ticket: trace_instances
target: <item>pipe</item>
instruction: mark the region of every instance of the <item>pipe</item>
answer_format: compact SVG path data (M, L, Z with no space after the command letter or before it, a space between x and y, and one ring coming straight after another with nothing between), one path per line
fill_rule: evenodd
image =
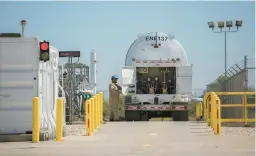
M91 72L90 81L93 89L91 90L93 90L93 94L96 94L96 89L97 91L96 84L96 77L97 69L96 62L97 64L96 55L96 50L93 50L91 53Z

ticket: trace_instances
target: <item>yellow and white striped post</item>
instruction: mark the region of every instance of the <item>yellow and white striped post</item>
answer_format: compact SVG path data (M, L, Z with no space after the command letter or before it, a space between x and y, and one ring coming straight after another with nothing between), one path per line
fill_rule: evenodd
M86 136L90 136L92 132L92 121L91 123L92 115L91 104L92 100L90 99L91 100L87 100L85 103L85 108L84 106L85 110L86 114L85 113L86 132Z

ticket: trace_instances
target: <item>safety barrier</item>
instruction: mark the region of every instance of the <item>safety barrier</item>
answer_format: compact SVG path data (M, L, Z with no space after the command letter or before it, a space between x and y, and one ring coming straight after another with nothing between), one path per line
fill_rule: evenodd
M40 132L40 99L38 97L34 97L33 99L32 106L32 142L37 143L39 142Z
M249 119L247 115L247 108L250 107L255 107L255 104L247 104L247 95L255 95L256 92L207 92L204 96L204 120L207 121L208 125L213 128L214 132L216 135L220 135L221 133L221 123L228 122L244 122L245 126L248 126L248 122L255 122L255 118ZM236 107L243 107L243 118L237 119L233 119L232 118L226 119L221 119L221 108L225 108ZM221 102L218 96L219 95L242 95L243 97L242 104L229 104L221 105Z
M103 123L103 93L101 92L97 94L90 99L85 102L85 113L86 111L85 118L86 132L86 136L91 136L92 133L96 132L96 131Z
M85 109L86 115L85 113L86 132L86 136L89 136L97 130L103 123L103 94L104 93L100 92L85 102ZM33 98L32 107L32 142L37 143L40 141L40 101L39 97L35 97ZM63 133L63 107L64 109L63 103L63 99L58 97L57 101L56 110L56 141L62 141L63 139L62 135Z
M201 120L203 116L203 102L199 101L201 102L197 102L196 105L196 120Z
M39 97L35 97L33 98L32 107L32 142L37 143L40 141L40 101ZM62 135L63 133L63 99L61 98L57 98L56 115L56 141L62 141L63 139Z
M204 118L207 122L209 126L213 129L215 135L220 135L221 133L222 126L221 123L221 101L217 95L213 92L209 92L211 93L206 93L204 99Z

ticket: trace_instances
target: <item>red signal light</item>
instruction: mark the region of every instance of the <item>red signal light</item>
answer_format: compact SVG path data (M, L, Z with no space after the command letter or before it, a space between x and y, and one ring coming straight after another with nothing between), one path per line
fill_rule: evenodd
M46 49L47 51L49 47L48 43L42 43L40 49L41 47L41 50L45 51Z

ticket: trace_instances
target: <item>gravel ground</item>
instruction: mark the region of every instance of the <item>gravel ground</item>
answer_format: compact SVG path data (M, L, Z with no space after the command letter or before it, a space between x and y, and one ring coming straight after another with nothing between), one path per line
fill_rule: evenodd
M85 125L79 124L75 124L77 125L66 125L66 132L68 136L84 136L85 134Z
M225 136L255 136L255 127L222 127L222 135Z
M222 127L222 135L225 136L255 136L255 127ZM77 124L73 125L66 125L66 134L69 136L84 136L85 134L85 125L81 124Z

